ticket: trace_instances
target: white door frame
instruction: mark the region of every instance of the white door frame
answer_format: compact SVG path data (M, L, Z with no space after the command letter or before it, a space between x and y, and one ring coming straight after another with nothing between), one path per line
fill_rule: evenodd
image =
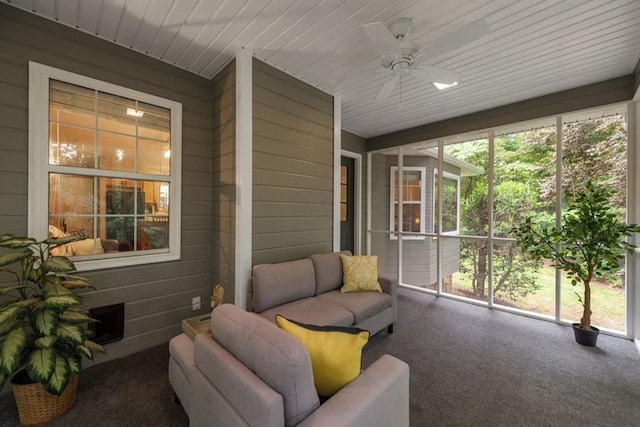
M355 168L354 173L354 231L354 255L361 255L361 230L362 225L361 221L362 203L362 154L342 149L341 152L341 156L342 156L354 159ZM338 208L339 206L339 199L338 201Z

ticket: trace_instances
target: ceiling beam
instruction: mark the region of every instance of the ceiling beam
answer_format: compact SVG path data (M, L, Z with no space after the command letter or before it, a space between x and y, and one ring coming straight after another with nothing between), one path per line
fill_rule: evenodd
M538 97L474 113L370 138L366 140L368 151L382 149L459 134L556 115L568 112L591 108L599 106L632 100L638 84L638 66L634 75L629 75Z

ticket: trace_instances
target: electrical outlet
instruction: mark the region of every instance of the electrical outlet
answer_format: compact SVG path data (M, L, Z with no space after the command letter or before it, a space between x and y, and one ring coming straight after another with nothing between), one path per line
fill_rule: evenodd
M192 298L192 311L195 311L200 309L201 307L201 300L200 296L198 296Z

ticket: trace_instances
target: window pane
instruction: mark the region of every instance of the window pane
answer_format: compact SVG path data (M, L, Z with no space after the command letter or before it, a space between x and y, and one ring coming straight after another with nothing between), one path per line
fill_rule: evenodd
M92 215L94 211L94 178L77 175L71 175L51 173L49 176L49 183L50 187L49 196L49 212L51 216L63 217L67 215Z
M516 247L514 242L494 242L493 263L494 303L548 316L555 317L555 269L551 263L542 261L538 262L531 260L529 256L520 252Z
M137 243L136 250L147 250L168 248L169 229L168 218L167 216L153 216L150 221L144 217L138 217L138 224Z
M138 132L138 137L152 139L164 142L170 142L170 110L140 102L138 102L137 110L141 113L143 113L143 116L137 118Z
M613 212L621 220L626 221L627 183L627 124L625 115L607 117L564 124L563 129L562 187L564 206L575 199L577 193L583 189L587 181L592 180L597 184L605 186L613 190L613 194L609 200ZM624 261L617 269L593 281L591 285L592 325L606 328L626 332L626 295L625 266ZM578 322L582 316L582 306L576 294L584 296L584 288L581 283L573 287L563 272L561 287L561 315L563 319L573 322Z
M78 86L54 80L51 79L49 89L49 120L52 122L57 122L82 126L91 128L95 128L96 124L95 105L95 91Z
M556 133L555 125L534 130L500 135L495 138L494 189L494 235L500 237L514 237L511 230L531 215L537 223L542 223L549 227L555 227ZM496 304L519 309L555 318L556 293L555 288L555 269L549 261L533 262L527 254L523 254L516 248L514 242L494 242L493 265L494 291L494 300Z
M131 136L122 135L109 132L98 132L99 165L100 169L134 172L136 159L136 138Z
M136 134L136 121L137 117L127 114L127 111L136 110L136 104L133 100L101 92L98 95L98 126L101 131L110 131L135 136Z
M98 236L100 237L103 247L105 253L115 253L133 251L133 236L132 229L129 225L131 222L131 218L127 218L120 216L114 216L98 215L97 220Z
M51 123L49 133L49 164L76 167L95 168L95 130Z
M138 143L138 148L139 152L138 159L138 172L143 173L168 176L170 173L170 143L144 139L140 139Z
M442 292L482 301L488 301L488 252L489 242L485 239L460 239L448 237L438 237L441 241L442 265L442 275L443 279Z
M525 217L533 215L537 222L541 221L551 227L555 226L556 134L555 125L544 128L522 132L503 135L495 137L494 187L494 236L501 237L514 237L511 231L513 227L521 223Z
M489 219L488 214L488 185L486 172L488 168L488 139L482 139L470 141L445 145L444 149L446 156L451 156L458 160L458 165L445 165L445 171L457 176L461 176L460 187L461 204L460 227L459 234L474 236L487 236Z
M169 206L168 201L169 183L158 181L143 181L100 178L99 185L101 193L99 209L100 214L99 223L100 234L105 239L115 241L109 243L113 247L120 247L119 252L168 248L169 236ZM165 194L167 199L162 199Z
M421 171L403 171L404 178L403 183L403 201L415 201L420 202L421 198Z
M117 215L134 215L134 211L140 214L144 213L145 203L145 193L136 187L136 181L131 181L107 178L100 178L99 183L101 193L99 207L100 214Z
M421 189L421 171L410 171L404 170L403 173L404 177L403 184L403 201L411 201L420 202L422 194ZM395 177L394 181L395 185L394 192L394 201L398 201L398 172L395 168Z
M459 201L458 186L458 179L444 175L442 186L444 196L442 204L442 217L443 223L441 232L445 233L458 232L458 213L459 209L458 205ZM436 209L439 203L438 182L439 176L436 172L435 175L434 187L435 195L434 205ZM434 219L434 231L438 231L438 218L437 215Z
M124 251L129 251L135 249L135 237L134 233L135 225L135 217L131 216L124 216L114 215L101 218L100 223L104 225L106 239L109 239L117 241L117 246L124 248Z
M403 220L402 231L415 232L420 232L421 217L420 216L420 204L403 204Z

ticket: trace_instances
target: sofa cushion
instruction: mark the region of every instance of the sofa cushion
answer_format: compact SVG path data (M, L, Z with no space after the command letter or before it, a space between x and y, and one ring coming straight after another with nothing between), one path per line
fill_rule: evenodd
M315 295L317 295L337 289L342 286L343 278L343 272L342 261L340 258L340 254L351 255L351 251L343 251L341 252L314 254L309 257L313 263L315 272L315 278L316 284Z
M292 301L313 296L315 292L315 278L313 264L309 258L292 261L272 264L261 264L253 267L251 306L252 310L259 313L270 308Z
M389 307L392 305L392 298L388 293L372 292L361 292L341 293L338 289L318 296L317 298L337 305L349 311L354 317L354 324L358 324Z
M276 320L278 327L300 340L307 350L311 358L315 385L319 395L323 397L330 397L356 378L360 373L362 365L362 350L369 340L369 332L358 328L329 326L322 327L296 322L277 315Z
M213 310L211 319L212 337L223 347L257 376L282 396L284 404L285 425L295 425L305 418L319 406L319 399L314 385L310 358L304 346L296 339L253 313L246 312L231 304L224 304Z
M275 316L279 314L285 317L299 322L317 325L350 326L354 324L354 317L351 312L327 300L323 300L316 297L311 297L278 306L260 313L260 315L272 322L276 323Z

